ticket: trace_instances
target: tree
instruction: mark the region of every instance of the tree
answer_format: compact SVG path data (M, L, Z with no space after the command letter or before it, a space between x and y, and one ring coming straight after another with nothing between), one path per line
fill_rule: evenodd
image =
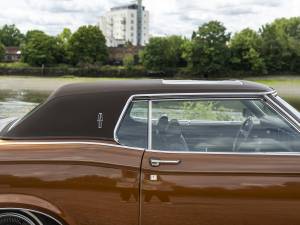
M0 41L0 60L1 62L4 58L5 54L5 47Z
M72 37L72 33L70 29L68 28L64 28L64 30L57 36L58 44L62 54L61 55L60 62L62 63L66 63L66 64L70 62L70 58L71 58L69 50L69 45L71 37Z
M0 42L6 46L16 46L16 47L20 46L20 45L24 39L24 36L20 31L15 25L4 25L0 30Z
M22 47L22 53L23 61L33 66L49 65L53 65L59 63L62 57L63 53L58 43L59 42L57 38L55 37L50 36L41 31L31 31L27 33L26 37L26 41Z
M58 36L58 38L62 43L67 44L68 44L72 36L72 31L68 28L64 28L64 29Z
M108 60L108 54L105 37L101 31L97 26L93 26L89 25L90 26L82 26L74 33L70 39L69 44L69 49L71 58L71 62L75 65L82 64L98 64L98 63L102 64Z
M288 19L284 18L275 20L273 23L263 26L260 30L261 35L262 39L262 55L264 58L267 68L271 72L287 72L285 71L294 72L300 72L300 17L296 17Z
M151 38L149 42L146 46L141 55L143 65L148 69L161 70L172 67L177 67L186 64L182 57L183 51L183 46L185 41L182 37L178 36L172 36L168 37L159 37Z
M265 73L265 64L263 59L260 54L261 50L261 45L262 43L261 38L258 33L248 28L236 33L230 42L231 60L232 68L236 70L252 72L259 73Z
M193 37L191 43L187 43L185 47L184 55L189 65L195 72L200 73L204 75L213 74L217 74L223 72L227 69L227 65L229 58L229 52L228 43L230 39L230 33L226 33L226 29L219 21L211 21L206 23L199 27L198 31L193 33Z

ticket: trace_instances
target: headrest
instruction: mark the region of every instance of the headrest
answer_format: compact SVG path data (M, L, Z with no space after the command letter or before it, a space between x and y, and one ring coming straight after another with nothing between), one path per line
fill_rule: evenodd
M160 117L160 118L157 125L157 129L159 133L166 132L167 129L169 125L169 120L167 116L164 116Z
M173 135L181 135L182 133L181 125L179 124L178 120L174 119L170 121L168 129L168 134Z

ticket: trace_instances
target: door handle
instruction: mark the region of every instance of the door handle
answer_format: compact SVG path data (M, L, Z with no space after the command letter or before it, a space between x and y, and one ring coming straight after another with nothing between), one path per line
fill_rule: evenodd
M153 167L158 167L163 164L166 165L177 165L181 163L181 160L167 160L153 159L154 158L150 159L150 165Z

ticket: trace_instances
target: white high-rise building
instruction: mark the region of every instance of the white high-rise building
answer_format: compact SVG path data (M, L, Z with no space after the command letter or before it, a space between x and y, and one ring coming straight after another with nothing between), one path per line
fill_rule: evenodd
M148 43L149 39L149 11L146 11L145 8L138 4L132 4L113 8L103 16L100 19L99 26L106 38L107 46L112 47L116 47L124 45L126 42L130 42L135 46L143 46Z

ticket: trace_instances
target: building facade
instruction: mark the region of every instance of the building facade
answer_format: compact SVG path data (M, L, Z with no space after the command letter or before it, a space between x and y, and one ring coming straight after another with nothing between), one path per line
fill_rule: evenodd
M144 6L142 10L139 17L139 6L140 5L136 4L129 5L118 7L113 8L103 16L100 19L99 26L106 38L107 46L112 47L117 47L122 46L129 42L130 43L135 46L143 46L148 43L149 39L149 11L146 11Z

